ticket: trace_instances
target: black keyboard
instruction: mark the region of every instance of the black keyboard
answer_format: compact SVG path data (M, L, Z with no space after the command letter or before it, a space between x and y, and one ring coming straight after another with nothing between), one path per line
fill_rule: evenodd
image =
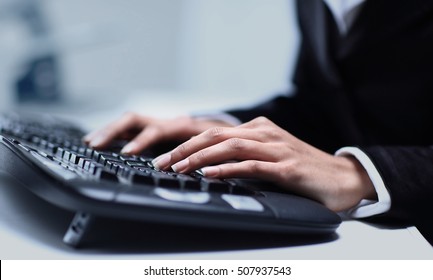
M8 114L0 117L0 168L31 191L48 202L60 207L77 212L64 238L64 242L74 246L79 244L94 217L110 217L152 222L233 229L281 232L295 234L332 234L341 222L339 216L314 201L281 191L271 184L250 180L227 179L223 180L203 177L201 173L196 171L189 174L180 174L173 172L156 170L151 163L154 154L150 151L134 156L119 154L120 149L125 143L120 141L113 144L108 151L95 150L85 145L82 141L85 132L79 127L69 122L43 115L25 116L17 114Z

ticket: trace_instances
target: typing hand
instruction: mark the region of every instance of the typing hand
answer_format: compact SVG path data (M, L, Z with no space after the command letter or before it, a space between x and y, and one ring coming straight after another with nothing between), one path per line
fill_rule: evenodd
M355 206L364 198L374 198L376 194L373 186L366 172L356 159L349 157L337 157L326 153L296 138L264 117L260 117L237 127L213 127L194 137L185 142L170 152L157 157L153 162L156 167L163 170L171 167L175 172L187 173L200 168L205 176L222 178L237 177L248 177L269 180L291 191L319 201L332 210L337 211L345 210Z
M218 126L229 126L221 121L201 120L192 118L188 116L179 117L172 119L159 119L141 115L134 113L125 113L122 117L99 130L92 132L84 137L84 141L93 148L102 149L106 147L115 139L123 139L130 140L128 144L124 146L121 152L127 154L138 154L144 149L162 141L184 141L202 132L211 127Z

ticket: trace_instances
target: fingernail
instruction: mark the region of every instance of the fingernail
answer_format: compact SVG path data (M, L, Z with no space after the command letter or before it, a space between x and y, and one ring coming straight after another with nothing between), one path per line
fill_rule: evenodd
M160 170L165 169L169 164L171 160L171 155L172 154L168 153L159 156L153 160L152 161L152 165L156 168L154 169Z
M201 173L206 177L214 177L218 175L219 173L219 168L215 166L207 166L209 167L204 167L200 169Z
M103 135L99 135L97 136L88 144L92 147L96 147L101 145L105 140L105 136Z
M137 148L137 144L134 142L130 142L122 148L121 153L124 154L130 154Z
M92 138L92 133L88 133L90 134L85 135L82 139L86 142L89 142Z
M189 159L187 159L189 158L185 159L171 166L171 167L175 172L179 172L178 173L183 171L187 169L189 165Z

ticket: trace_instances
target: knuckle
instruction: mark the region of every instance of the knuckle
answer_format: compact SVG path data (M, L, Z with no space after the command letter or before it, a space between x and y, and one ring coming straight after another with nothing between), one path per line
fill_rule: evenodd
M281 137L280 138L280 133L279 131L269 127L267 128L262 132L266 135L271 139L280 139Z
M191 159L194 163L195 162L202 162L205 158L206 160L206 152L203 150L201 150L197 152L191 157Z
M224 128L220 127L214 127L209 129L208 128L207 135L211 138L219 138L223 136L224 132Z
M227 140L227 144L230 148L231 149L237 151L242 150L244 147L243 141L241 139L237 138L229 138L231 139Z
M284 181L285 181L289 180L289 176L291 173L291 167L287 165L277 165L275 170L278 177Z
M300 178L297 166L296 161L290 160L291 161L287 161L282 164L278 165L277 170L276 170L279 177L284 180L287 181L297 184L301 178Z
M217 174L214 176L218 177L222 177L226 176L225 174L225 170L224 168L220 166L217 166L215 167L216 171L215 173Z
M253 120L257 123L260 124L268 124L270 122L269 119L263 116L259 116L261 117L257 117L256 119Z
M255 174L259 173L261 170L261 165L259 161L251 160L250 162L249 160L247 166L250 171Z
M251 127L255 128L263 126L267 126L271 123L270 120L263 116L259 116L250 121L249 124Z
M179 156L184 157L187 155L188 155L188 145L185 143L184 143L180 145L175 149L175 154L176 152Z

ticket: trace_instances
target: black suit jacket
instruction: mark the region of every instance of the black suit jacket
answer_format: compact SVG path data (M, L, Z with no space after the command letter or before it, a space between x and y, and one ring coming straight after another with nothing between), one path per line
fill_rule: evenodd
M430 146L433 142L433 1L417 0L367 0L346 36L340 37L332 15L322 0L298 0L297 5L298 16L302 39L297 66L293 80L296 90L293 96L282 95L254 108L228 111L245 122L259 116L265 116L301 139L331 153L344 146L358 146L370 157L381 175L390 194L392 202L390 211L374 219L397 220L415 224L432 244L433 240L433 223L429 220L433 211L433 150Z

